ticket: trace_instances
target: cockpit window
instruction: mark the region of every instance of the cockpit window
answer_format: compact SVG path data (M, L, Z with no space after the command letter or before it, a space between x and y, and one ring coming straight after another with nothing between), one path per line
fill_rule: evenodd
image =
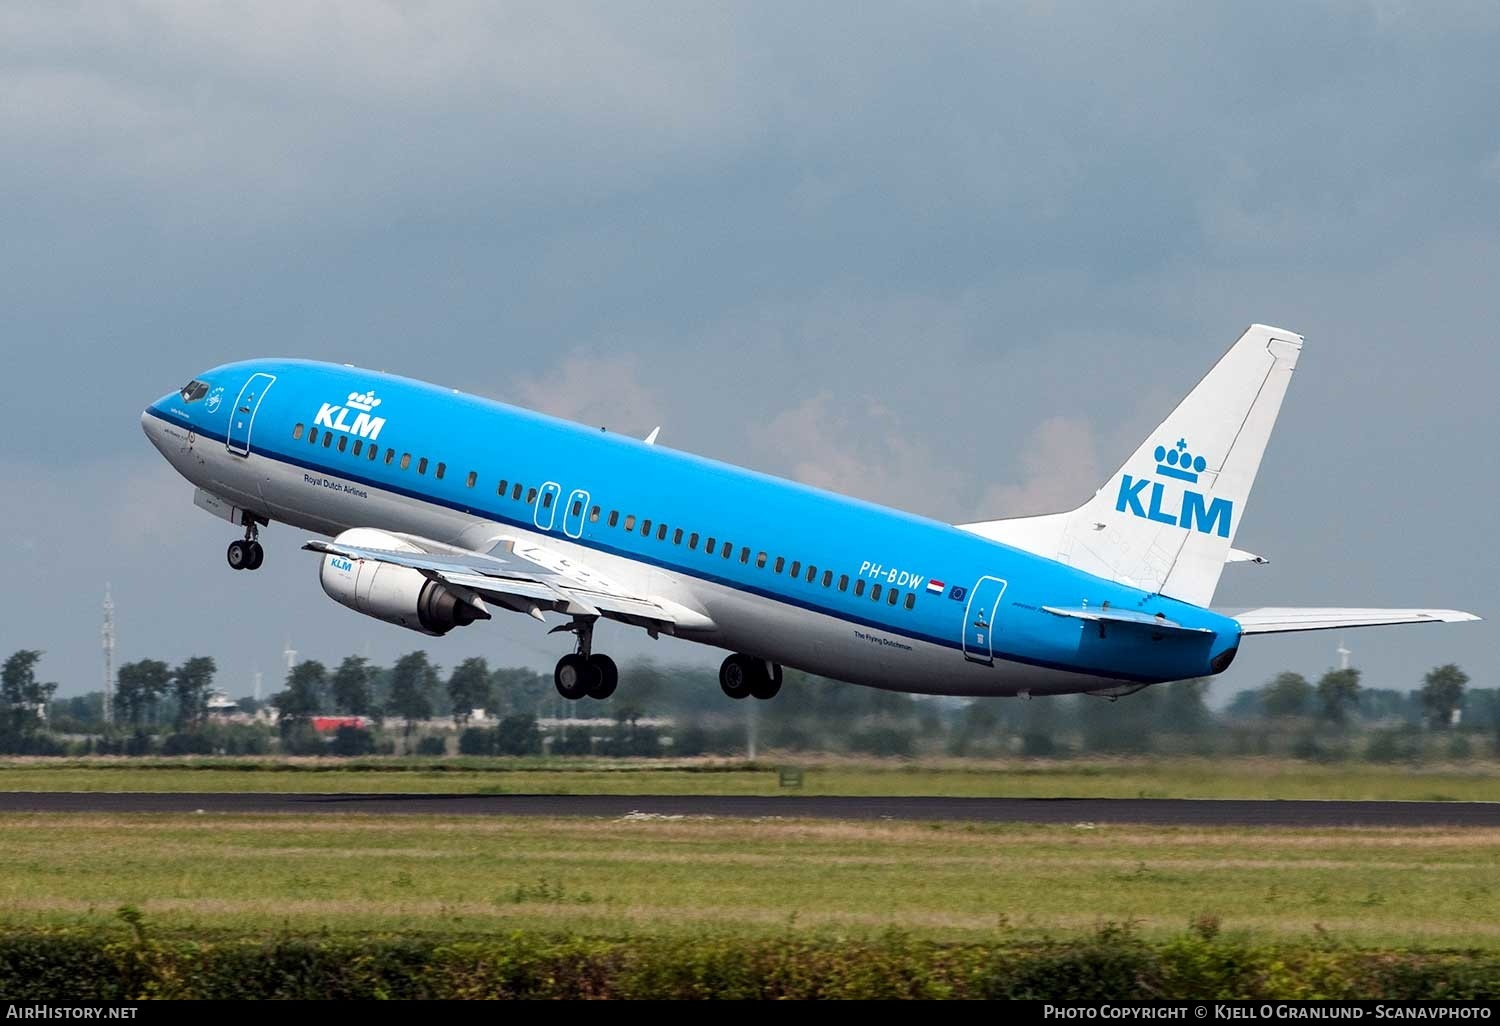
M202 399L209 392L209 384L198 380L193 380L181 388L180 395L184 402L189 403Z

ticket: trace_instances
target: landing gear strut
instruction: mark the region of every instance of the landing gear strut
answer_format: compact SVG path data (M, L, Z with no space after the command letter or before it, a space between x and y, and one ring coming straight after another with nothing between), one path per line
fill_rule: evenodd
M258 524L252 515L244 514L245 540L232 542L228 548L226 558L230 567L235 570L255 570L260 568L264 560L264 550L258 539Z
M592 634L596 618L578 617L568 624L554 628L552 632L565 631L575 633L577 640L575 652L564 656L557 663L554 674L555 687L563 698L574 701L587 697L602 700L609 698L615 691L618 683L618 669L614 661L606 655L592 653Z
M720 668L720 686L728 697L738 700L751 697L761 700L773 699L779 692L783 677L781 666L750 656L737 653L726 658Z

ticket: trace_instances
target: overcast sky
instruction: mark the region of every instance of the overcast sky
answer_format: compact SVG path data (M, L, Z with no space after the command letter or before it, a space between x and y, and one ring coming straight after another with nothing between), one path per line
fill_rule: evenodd
M548 668L567 645L519 615L432 640L356 616L324 598L302 532L273 525L263 571L234 574L223 561L232 530L202 513L138 428L142 407L206 367L247 356L304 356L389 369L633 433L664 424L661 442L952 521L1051 511L1083 502L1251 321L1287 326L1308 340L1237 540L1272 565L1228 567L1215 605L1450 605L1487 616L1487 624L1352 631L1346 639L1370 686L1409 688L1435 663L1458 661L1480 686L1500 686L1495 395L1500 384L1500 7L1493 3L1161 4L948 3L522 4L11 2L0 6L0 445L0 650L44 648L43 673L69 695L100 686L99 607L108 580L119 607L120 660L215 655L227 690L244 695L257 668L278 688L283 643L328 662L358 651L382 660L422 646L445 668L470 655ZM1336 635L1253 638L1211 692L1218 702L1288 666L1314 675L1335 661ZM722 653L610 626L600 641L619 656L716 663Z

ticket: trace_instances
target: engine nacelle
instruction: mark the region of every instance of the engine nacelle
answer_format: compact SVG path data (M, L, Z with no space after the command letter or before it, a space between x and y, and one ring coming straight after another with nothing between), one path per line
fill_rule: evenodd
M479 619L490 619L490 614L478 596L429 578L418 570L370 560L350 559L335 555L326 555L320 567L320 582L326 594L338 603L363 614L432 636L442 636L455 627L468 625ZM420 554L422 549L404 539L373 529L356 528L339 535L335 542L358 547Z

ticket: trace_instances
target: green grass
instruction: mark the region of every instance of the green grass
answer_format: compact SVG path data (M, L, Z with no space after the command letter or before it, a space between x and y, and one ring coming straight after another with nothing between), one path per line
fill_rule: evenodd
M1104 922L1128 923L1147 939L1181 936L1193 921L1216 922L1226 938L1254 941L1311 941L1389 948L1500 948L1500 831L1175 829L1116 826L1024 826L657 818L603 820L364 816L11 814L0 819L0 924L8 928L113 926L120 906L137 906L159 934L223 939L315 930L346 936L385 931L471 938L521 930L599 937L787 936L875 938L894 928L922 940L1018 943L1089 936Z
M459 793L766 795L780 793L775 761L751 763L722 760L642 761L510 759L187 759L12 759L0 761L0 790ZM939 761L916 764L895 760L819 758L785 759L805 768L803 794L1055 797L1140 797L1500 801L1500 764L1484 762L1385 766L1366 763L1320 764L1294 760L1245 758L1030 761Z

